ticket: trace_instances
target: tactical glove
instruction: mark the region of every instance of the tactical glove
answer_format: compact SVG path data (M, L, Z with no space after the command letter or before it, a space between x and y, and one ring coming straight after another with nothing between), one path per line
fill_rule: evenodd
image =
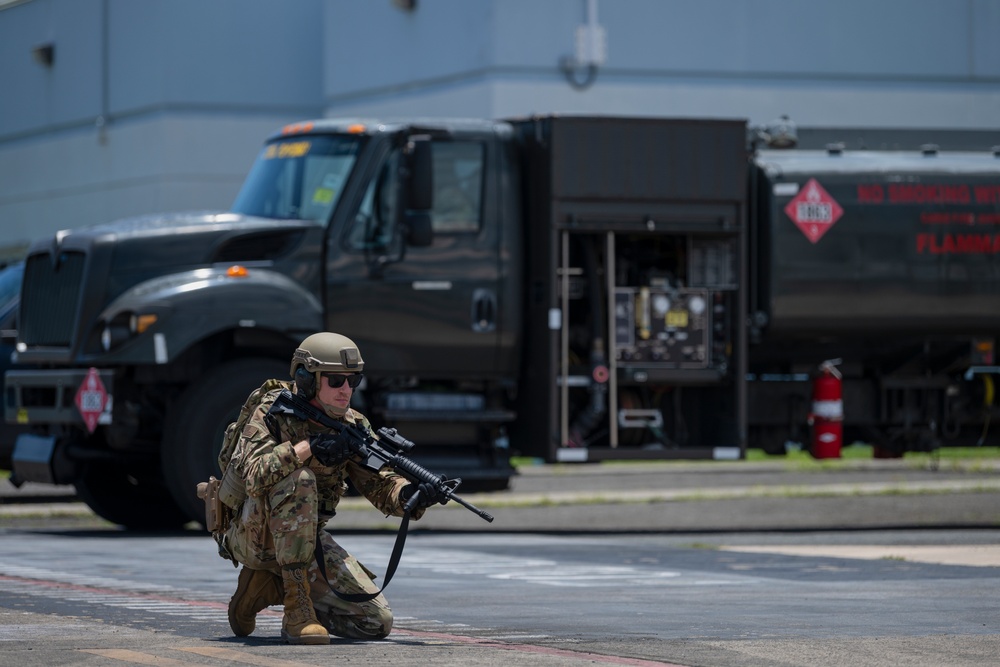
M426 508L439 503L443 505L447 503L448 498L432 484L427 482L423 482L418 484L412 482L401 488L400 497L403 505L406 505L415 492L419 490L420 494L415 508Z
M310 441L310 446L313 456L323 465L327 467L341 465L349 459L352 453L346 436L340 433L322 433L311 436Z

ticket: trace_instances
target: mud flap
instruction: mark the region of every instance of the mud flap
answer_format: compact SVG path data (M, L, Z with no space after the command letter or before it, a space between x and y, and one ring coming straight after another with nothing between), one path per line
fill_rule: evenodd
M19 486L25 482L36 482L50 484L66 484L73 483L76 475L75 466L63 454L65 448L60 448L55 436L43 436L32 434L22 434L17 437L12 458L12 468L11 483Z

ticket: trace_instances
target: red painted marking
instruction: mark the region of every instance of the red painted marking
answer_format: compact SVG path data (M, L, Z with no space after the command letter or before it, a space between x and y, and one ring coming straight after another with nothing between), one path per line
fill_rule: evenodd
M556 648L507 642L499 640L425 631L395 629L392 634L447 641L530 654L544 655L585 660L593 663L639 667L687 667L679 664ZM228 609L228 603L188 600L160 595L127 591L8 575L0 575L0 581L17 581L45 587L120 596L124 595L134 597L138 600L151 600L176 604L180 603L203 608ZM260 613L280 614L280 612L266 610Z

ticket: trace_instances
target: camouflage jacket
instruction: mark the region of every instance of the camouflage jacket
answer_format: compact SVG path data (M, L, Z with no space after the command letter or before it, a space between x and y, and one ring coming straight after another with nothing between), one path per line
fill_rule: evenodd
M303 465L294 452L294 444L315 434L334 431L311 421L303 421L287 415L274 415L266 421L267 411L280 389L268 393L246 423L239 439L232 463L236 464L245 484L248 495L257 498L265 496L273 485ZM334 515L337 505L347 489L347 478L378 509L386 515L402 516L403 510L399 495L400 490L410 482L386 467L376 473L360 466L352 460L336 466L324 466L311 456L306 464L316 475L320 519L328 519ZM342 421L353 424L359 424L371 433L370 422L359 412L349 409ZM423 514L423 509L413 511L412 518L417 519ZM267 422L276 427L277 432L273 433Z

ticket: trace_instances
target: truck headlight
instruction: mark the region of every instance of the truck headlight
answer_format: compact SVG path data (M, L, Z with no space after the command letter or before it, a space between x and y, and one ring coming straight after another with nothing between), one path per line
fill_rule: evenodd
M109 352L112 349L119 346L130 338L130 332L128 327L111 321L106 323L101 335L101 343L105 352Z
M157 316L153 314L141 314L127 312L117 314L110 320L106 321L101 334L101 344L104 351L108 352L120 346L134 336L143 333L157 321Z

